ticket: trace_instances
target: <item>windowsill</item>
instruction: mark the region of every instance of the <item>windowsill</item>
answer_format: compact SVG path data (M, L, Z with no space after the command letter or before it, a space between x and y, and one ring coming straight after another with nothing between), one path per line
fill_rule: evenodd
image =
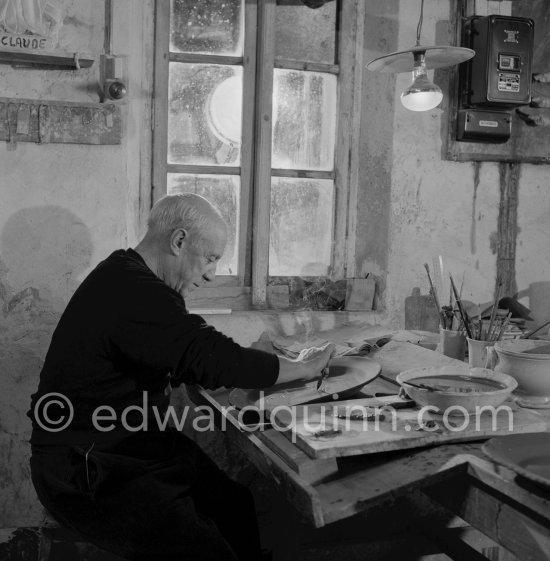
M312 334L335 329L351 324L379 325L383 323L385 315L382 311L332 311L310 310L239 310L231 313L215 314L204 314L203 316L206 322L232 338L241 345L248 346L259 339L260 335L265 332L275 336L300 337L307 333ZM193 313L192 308L189 313Z
M369 318L377 315L382 315L382 312L375 310L354 311L348 310L318 310L296 309L268 309L232 310L226 313L225 309L220 309L220 313L216 313L214 308L210 311L206 311L189 307L189 313L201 313L205 318L210 317L242 317L251 315L256 316L305 316L309 315L320 318L329 317L337 318L348 317L354 317Z

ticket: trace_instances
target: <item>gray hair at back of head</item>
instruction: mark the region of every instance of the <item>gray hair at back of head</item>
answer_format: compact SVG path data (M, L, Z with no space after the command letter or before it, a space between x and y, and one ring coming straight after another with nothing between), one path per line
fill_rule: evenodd
M148 219L148 226L151 233L156 237L169 236L176 228L185 228L193 245L197 246L204 240L209 229L216 219L225 224L224 220L220 213L208 200L201 196L193 193L182 193L173 195L168 195L160 199L153 207Z

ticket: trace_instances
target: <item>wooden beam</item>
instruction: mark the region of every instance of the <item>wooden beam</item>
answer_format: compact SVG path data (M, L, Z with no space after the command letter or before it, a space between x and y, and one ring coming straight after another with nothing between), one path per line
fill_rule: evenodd
M267 308L267 296L266 292L269 262L271 183L273 76L275 40L275 16L276 4L275 0L259 0L257 62L256 113L257 118L256 135L256 146L257 152L254 179L255 190L253 212L252 279L252 302L255 308Z
M276 68L301 71L306 71L335 74L339 74L340 70L340 65L314 62L300 61L289 59L284 59L280 57L275 57L274 66Z
M300 178L323 179L334 179L337 174L333 171L314 171L302 170L282 169L276 168L278 169L272 169L271 173L272 177L281 177Z
M243 65L243 57L236 56L217 55L193 53L184 53L170 52L169 57L170 62L188 63L195 64L208 64L231 65L239 66Z
M254 190L255 126L256 89L258 23L258 13L257 2L246 1L244 5L245 13L245 26L243 68L242 130L241 157L241 183L239 212L238 253L238 275L242 285L251 286L252 240L251 230L252 230Z
M500 187L500 196L497 237L496 242L497 258L496 266L497 272L495 294L498 288L498 283L502 282L502 296L512 296L517 293L516 270L516 251L517 239L519 231L518 219L519 180L522 166L518 163L499 163Z
M166 164L166 173L202 174L227 175L240 175L241 169L240 167L232 166L199 165L190 164Z
M357 0L339 2L340 16L338 20L339 26L337 32L338 42L337 49L340 68L340 74L338 78L338 104L337 127L335 150L335 218L333 236L332 272L335 278L342 278L346 275L347 248L348 236L351 231L348 227L348 212L355 214L358 209L349 207L349 200L352 169L352 161L351 156L354 145L359 145L358 126L360 112L354 99L357 94L357 80L361 80L361 73L357 74L356 56L360 55L363 37L364 2Z
M169 77L169 50L170 8L171 3L163 0L156 0L155 23L155 51L154 74L154 88L152 112L153 147L153 155L151 205L166 194L166 187L167 179L166 175L167 155L168 99Z

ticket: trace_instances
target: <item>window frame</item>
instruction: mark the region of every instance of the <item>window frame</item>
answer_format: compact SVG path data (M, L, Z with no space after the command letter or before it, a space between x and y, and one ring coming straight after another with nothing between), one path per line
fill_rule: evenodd
M171 172L240 175L240 201L238 274L234 276L218 276L211 287L196 289L189 303L196 307L244 309L264 309L273 304L271 295L279 293L281 278L268 275L271 177L291 177L329 179L334 180L334 224L330 278L341 279L353 277L355 273L355 231L357 219L357 202L360 130L360 105L365 7L363 0L337 0L336 64L304 62L275 57L275 20L276 0L245 1L244 25L246 30L242 57L169 52L171 0L155 0L155 21L154 89L152 111L153 147L151 206L167 192L167 174ZM243 65L243 96L241 162L239 167L168 164L167 154L169 62L180 62ZM337 74L337 110L334 171L271 169L273 73L275 68Z

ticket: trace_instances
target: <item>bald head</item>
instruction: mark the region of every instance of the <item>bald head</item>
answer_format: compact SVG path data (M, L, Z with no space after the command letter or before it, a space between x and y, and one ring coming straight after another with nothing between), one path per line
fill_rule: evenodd
M211 237L213 233L226 235L227 226L219 211L206 199L199 195L191 193L182 193L184 194L168 195L159 200L152 208L148 221L148 228L147 236L154 238L157 242L169 239L175 229L181 228L186 231L191 244L197 248L203 246Z

